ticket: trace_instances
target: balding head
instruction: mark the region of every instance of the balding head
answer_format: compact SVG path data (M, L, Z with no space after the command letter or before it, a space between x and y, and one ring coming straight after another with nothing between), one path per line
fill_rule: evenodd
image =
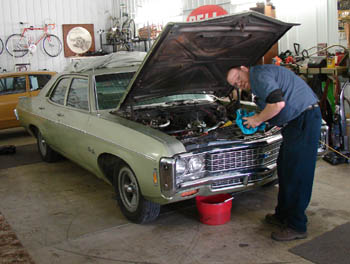
M241 67L235 67L230 69L227 74L227 81L230 85L238 87L240 89L246 90L246 91L250 90L249 70L250 69L244 66L239 66Z

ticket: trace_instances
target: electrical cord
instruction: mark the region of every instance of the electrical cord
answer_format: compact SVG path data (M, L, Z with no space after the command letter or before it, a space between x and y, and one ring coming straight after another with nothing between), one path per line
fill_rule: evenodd
M328 145L320 140L319 139L320 143L321 143L331 150L332 151L343 157L348 160L350 160L350 158L338 151Z

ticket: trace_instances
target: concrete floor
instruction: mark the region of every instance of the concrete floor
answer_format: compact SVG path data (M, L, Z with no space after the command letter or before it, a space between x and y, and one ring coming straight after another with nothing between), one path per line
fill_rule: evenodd
M192 201L164 207L159 217L155 222L145 225L138 225L128 222L121 213L115 200L112 187L103 182L87 171L67 160L52 164L41 162L29 165L0 170L0 210L15 231L21 241L37 264L52 263L72 263L76 264L95 263L164 263L168 264L207 263L261 264L294 263L312 263L288 251L291 248L314 238L350 220L350 181L349 164L332 166L322 160L318 161L312 200L307 212L309 219L309 237L305 240L286 242L276 242L270 239L270 233L277 229L262 222L263 217L274 209L278 188L275 186L237 195L233 201L231 221L225 225L211 226L201 224L198 219L198 214ZM0 130L0 145L9 144L24 145L36 142L21 129Z

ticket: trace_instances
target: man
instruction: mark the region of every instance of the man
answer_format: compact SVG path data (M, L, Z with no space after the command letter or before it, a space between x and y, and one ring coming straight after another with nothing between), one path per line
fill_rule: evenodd
M227 82L245 91L251 91L256 97L256 103L262 111L250 117L244 117L244 124L248 127L255 127L266 121L273 125L282 127L283 140L277 161L277 169L279 184L278 202L274 214L268 214L265 218L266 222L282 227L281 232L272 232L271 236L275 241L285 241L307 238L307 218L305 211L310 201L311 197L321 123L321 113L318 104L318 99L309 86L300 78L291 71L283 67L274 65L259 65L250 68L243 66L230 69L227 75Z

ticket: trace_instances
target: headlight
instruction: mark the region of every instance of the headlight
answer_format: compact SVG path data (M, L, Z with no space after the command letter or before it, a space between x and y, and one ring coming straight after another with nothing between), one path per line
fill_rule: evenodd
M202 168L204 164L203 160L202 158L198 156L193 156L195 157L191 157L188 162L188 169L190 173L194 173L200 171Z
M186 163L185 161L181 159L177 159L176 162L176 174L180 175L185 173L186 169Z

